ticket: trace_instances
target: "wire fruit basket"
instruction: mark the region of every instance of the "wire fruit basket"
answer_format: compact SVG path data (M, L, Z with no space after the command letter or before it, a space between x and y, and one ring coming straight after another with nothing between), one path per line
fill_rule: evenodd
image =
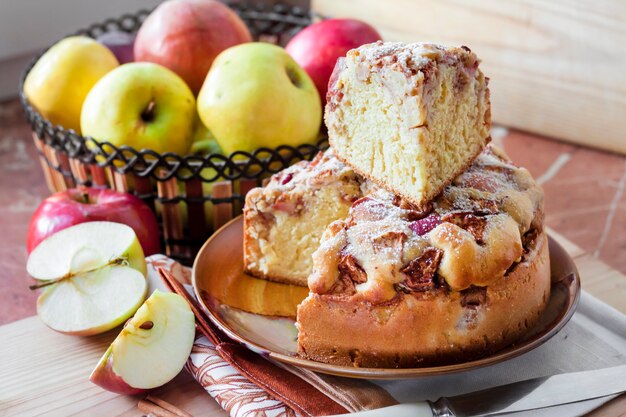
M23 85L27 75L44 51L24 69L20 83L21 102L31 129L46 182L51 192L63 191L78 186L104 187L134 194L146 202L157 215L160 227L163 247L166 254L187 264L191 263L200 247L212 232L241 212L246 193L251 189L260 185L271 175L300 160L311 160L319 151L328 148L327 136L321 131L318 143L298 146L281 146L275 149L260 148L250 153L238 151L231 154L181 155L170 153L158 153L148 149L139 150L126 146L117 147L107 142L101 142L56 125L45 119L29 102L24 93ZM254 39L283 45L299 31L313 22L314 16L302 8L280 4L270 5L259 3L234 3L229 5L247 25ZM127 14L115 19L109 19L74 33L94 38L111 31L136 32L151 10L142 10L134 14Z

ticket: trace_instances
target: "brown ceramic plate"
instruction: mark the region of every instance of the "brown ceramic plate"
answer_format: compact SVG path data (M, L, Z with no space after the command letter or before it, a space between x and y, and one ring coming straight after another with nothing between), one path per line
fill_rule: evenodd
M207 241L198 254L193 267L193 285L197 296L212 321L226 334L255 352L278 361L324 373L354 378L385 379L416 378L465 371L501 362L528 352L544 343L560 331L573 315L580 295L580 281L574 262L560 245L550 237L549 242L552 278L552 293L548 306L540 320L522 340L511 346L481 359L451 365L415 368L392 369L380 368L360 368L331 365L297 357L297 332L294 322L296 305L309 293L306 288L270 282L250 277L243 272L243 251L242 246L243 220L240 215L224 226Z

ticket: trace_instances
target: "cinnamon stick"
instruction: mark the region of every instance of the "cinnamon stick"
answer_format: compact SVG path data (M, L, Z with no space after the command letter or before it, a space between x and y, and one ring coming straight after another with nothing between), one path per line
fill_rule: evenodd
M164 400L157 397L151 396L153 395L148 395L145 400L149 401L166 410L173 413L179 417L193 417L192 415L183 410Z
M138 409L144 413L158 417L193 417L192 415L177 407L161 399L149 395L144 399L140 400L138 403Z
M146 413L143 417L151 416L158 417L176 417L176 415L168 411L163 409L157 405L151 402L144 400L139 400L137 407L142 413Z

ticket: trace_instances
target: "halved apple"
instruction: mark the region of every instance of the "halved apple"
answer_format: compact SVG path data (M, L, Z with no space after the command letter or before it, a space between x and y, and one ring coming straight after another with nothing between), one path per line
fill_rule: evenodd
M195 318L187 302L179 295L172 293L166 293L156 290L137 311L134 317L128 321L118 336L103 356L90 376L91 381L109 391L129 395L137 394L165 384L175 377L182 369L191 352L195 335Z
M105 221L92 221L83 223L69 227L50 236L39 244L31 253L27 262L27 271L34 278L38 280L53 280L72 272L79 272L83 269L105 264L117 258L124 258L128 265L145 275L147 270L143 251L135 233L132 228L124 224Z
M38 314L44 323L53 329L64 333L80 335L90 335L104 332L121 324L133 314L145 299L147 284L145 277L146 265L142 249L133 229L123 224L108 222L86 222L64 229L42 241L31 253L27 262L27 270L31 276L40 282L30 288L45 288L37 303Z

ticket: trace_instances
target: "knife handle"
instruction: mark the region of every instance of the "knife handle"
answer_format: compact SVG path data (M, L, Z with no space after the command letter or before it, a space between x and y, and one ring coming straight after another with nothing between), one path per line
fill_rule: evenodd
M396 417L434 417L430 404L424 401L420 401L421 402L405 403L372 410L363 411L353 414L345 414L337 415L334 417L387 417L391 416Z

